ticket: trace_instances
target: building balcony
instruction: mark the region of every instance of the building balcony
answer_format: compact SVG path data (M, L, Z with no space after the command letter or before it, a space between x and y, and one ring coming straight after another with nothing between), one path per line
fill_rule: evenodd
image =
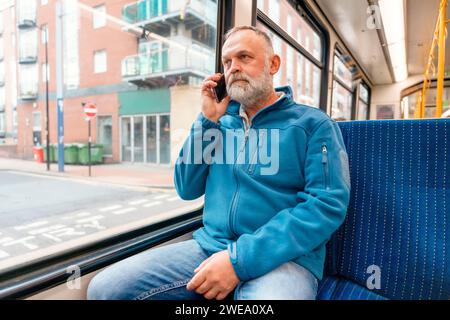
M17 24L19 28L31 28L36 27L37 11L37 5L36 0L21 0L17 2Z
M31 64L36 63L38 58L37 55L37 54L23 54L19 55L19 59L18 60L19 64Z
M216 29L217 4L209 0L191 0L187 5L187 1L183 0L142 0L135 3L125 6L122 11L123 20L136 26L143 27L152 32L160 34L167 34L173 25L181 23L185 24L186 29L190 30L205 25L209 28Z
M214 72L215 63L214 58L214 52L210 50L195 50L191 49L187 50L171 48L164 48L149 53L130 56L126 57L122 62L122 75L124 80L141 87L147 87L151 88L158 87L165 87L185 83L189 83L189 77L194 77L203 79Z
M19 98L22 100L36 100L38 96L38 87L36 83L36 86L31 86L31 85L21 88L19 94Z

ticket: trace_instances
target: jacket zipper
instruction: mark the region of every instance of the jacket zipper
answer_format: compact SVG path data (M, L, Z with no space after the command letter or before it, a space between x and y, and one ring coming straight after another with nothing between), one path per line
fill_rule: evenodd
M262 147L262 143L264 139L265 133L264 135L264 131L260 131L258 135L258 140L257 145L249 165L249 167L247 171L249 174L253 174L255 168L257 163L257 156L260 152L259 148L260 150Z
M245 149L247 142L251 126L246 125L244 119L243 121L245 133L244 136L244 142L243 147L239 150L235 163L233 167L233 173L237 183L237 186L236 191L233 197L229 217L229 225L230 233L236 237L238 235L234 232L233 228L234 224L234 216L237 203L237 199L239 192L240 185L239 184L239 180L237 176L236 169L236 163L240 155Z
M322 145L322 161L324 177L324 183L326 190L329 190L329 184L328 182L329 174L328 157L328 153L327 146L324 142Z

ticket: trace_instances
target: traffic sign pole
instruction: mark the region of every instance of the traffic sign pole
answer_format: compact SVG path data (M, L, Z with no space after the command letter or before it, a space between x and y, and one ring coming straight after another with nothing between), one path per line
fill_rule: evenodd
M89 118L88 123L88 138L89 136L88 145L88 159L89 173L89 177L91 177L91 122L92 118Z
M82 105L84 109L85 115L87 116L88 126L88 161L89 173L89 177L91 177L91 145L92 141L91 132L91 123L92 119L97 113L97 108L95 104L90 103L86 104L87 103L82 103Z

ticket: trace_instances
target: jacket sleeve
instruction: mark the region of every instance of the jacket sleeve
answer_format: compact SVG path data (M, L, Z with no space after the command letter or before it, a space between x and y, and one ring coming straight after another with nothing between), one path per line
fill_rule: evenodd
M193 200L202 196L205 192L206 181L209 170L209 164L205 160L203 155L206 148L213 149L220 142L217 138L211 142L207 141L210 139L204 139L205 133L209 129L220 129L220 124L211 121L205 117L200 113L191 128L190 133L183 146L176 161L174 171L174 182L177 193L183 200Z
M334 120L328 119L317 125L310 137L307 148L304 167L305 179L305 185L304 190L297 193L297 206L283 209L279 212L265 224L251 234L243 234L235 242L228 244L228 250L235 272L242 282L259 277L285 263L310 253L324 244L344 221L350 196L350 181L347 155L340 130Z

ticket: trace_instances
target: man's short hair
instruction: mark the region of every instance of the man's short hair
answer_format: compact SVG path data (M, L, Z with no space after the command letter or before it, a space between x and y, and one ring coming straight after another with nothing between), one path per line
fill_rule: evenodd
M257 34L258 36L263 37L270 51L273 52L273 46L272 41L269 35L264 31L255 27L251 26L237 26L227 31L224 37L224 44L226 41L231 35L240 31L246 30L250 30Z

